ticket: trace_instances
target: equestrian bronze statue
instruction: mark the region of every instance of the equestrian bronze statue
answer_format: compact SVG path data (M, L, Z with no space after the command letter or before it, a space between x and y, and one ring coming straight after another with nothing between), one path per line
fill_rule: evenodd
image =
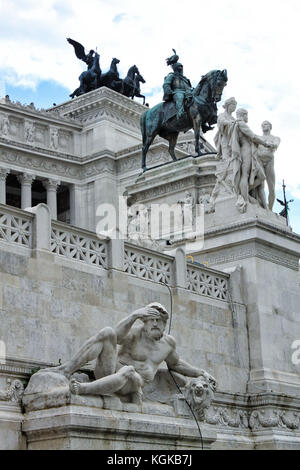
M140 123L143 140L142 159L142 167L143 171L147 171L146 162L146 157L150 146L157 135L169 141L169 152L173 160L176 160L175 149L179 133L193 129L195 134L195 150L198 156L202 155L200 148L200 128L204 133L209 130L213 129L212 125L217 123L217 107L216 103L220 101L224 87L226 86L228 79L226 70L213 70L203 76L198 85L193 89L190 82L183 74L183 66L178 62L179 58L174 49L174 55L167 59L167 64L172 66L173 70L165 79L163 87L164 91L164 102L159 104L148 110L142 115Z

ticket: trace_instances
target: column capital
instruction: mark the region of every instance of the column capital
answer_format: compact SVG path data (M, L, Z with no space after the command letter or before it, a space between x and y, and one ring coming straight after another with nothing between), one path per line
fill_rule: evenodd
M18 180L21 184L22 185L26 184L27 185L31 185L35 179L36 177L36 176L31 174L25 173L18 175Z
M43 184L47 191L57 191L58 186L62 183L61 182L57 180L52 179L48 179L48 180L43 181Z
M0 168L0 180L5 181L7 177L10 172L10 170L5 168Z

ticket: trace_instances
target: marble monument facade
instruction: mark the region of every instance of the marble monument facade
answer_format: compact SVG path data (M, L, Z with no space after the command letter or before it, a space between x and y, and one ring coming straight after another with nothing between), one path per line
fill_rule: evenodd
M300 337L299 307L300 303L299 282L300 237L287 227L283 218L261 207L250 205L244 213L239 213L232 187L221 183L213 202L211 197L227 162L220 161L214 148L203 139L207 154L193 159L193 133L188 133L180 138L175 152L180 161L172 163L165 143L158 138L148 153L149 168L164 164L141 175L141 143L139 119L145 107L106 88L102 88L46 111L39 110L3 99L0 105L0 423L0 447L4 449L195 449L204 448L227 449L300 449L300 365L296 363L293 345ZM178 351L190 363L206 370L216 378L218 385L211 405L198 417L203 437L202 442L182 395L174 393L170 403L163 399L158 376L147 391L146 398L141 404L126 403L112 397L74 395L67 387L64 395L37 395L24 398L24 392L33 373L39 368L55 366L69 360L87 338L106 327L113 327L124 317L147 304L158 302L170 308L170 289L172 293L173 311L171 333L176 338ZM118 204L118 196L128 195L128 205L188 201L204 206L204 239L201 251L191 249L187 258L184 240L177 239L160 249L125 240L96 235L97 207L102 203ZM81 374L90 375L94 365L89 363L80 370Z

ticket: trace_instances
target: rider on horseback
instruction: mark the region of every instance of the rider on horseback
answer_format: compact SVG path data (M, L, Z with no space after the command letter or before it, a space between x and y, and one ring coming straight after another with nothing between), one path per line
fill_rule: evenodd
M183 116L185 109L185 102L192 99L192 91L193 89L190 80L183 75L183 65L177 61L180 59L173 48L175 55L167 59L167 65L171 65L174 73L169 73L165 78L163 86L164 93L163 100L168 102L174 100L177 112L177 119L179 119Z

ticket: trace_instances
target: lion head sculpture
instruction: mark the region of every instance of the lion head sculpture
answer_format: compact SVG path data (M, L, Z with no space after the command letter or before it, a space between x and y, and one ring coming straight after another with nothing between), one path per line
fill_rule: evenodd
M217 387L217 383L215 379L209 374L203 370L200 376L196 378L191 380L185 387L185 397L187 401L193 410L197 415L200 421L204 421L204 411L209 408L214 397L214 393Z

